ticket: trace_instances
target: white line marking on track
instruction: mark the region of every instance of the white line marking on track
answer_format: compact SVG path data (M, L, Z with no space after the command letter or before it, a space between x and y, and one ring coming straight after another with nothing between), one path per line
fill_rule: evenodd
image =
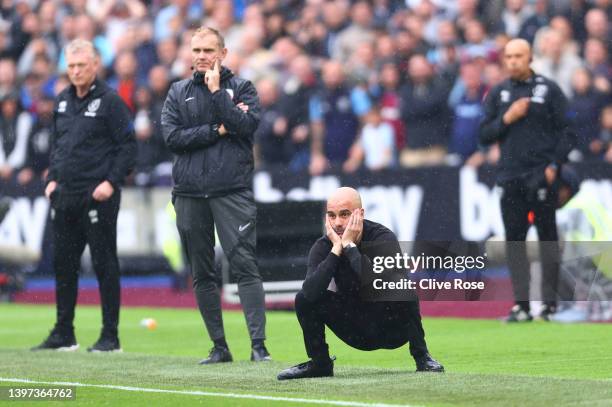
M270 396L250 394L228 393L197 391L161 389L99 384L92 384L73 382L40 381L20 378L6 378L0 377L0 382L16 383L50 385L55 386L66 386L81 387L98 388L127 391L151 393L161 393L213 397L260 400L290 402L310 404L317 404L354 407L417 407L417 405L373 403L358 402L337 400L332 400L312 399Z

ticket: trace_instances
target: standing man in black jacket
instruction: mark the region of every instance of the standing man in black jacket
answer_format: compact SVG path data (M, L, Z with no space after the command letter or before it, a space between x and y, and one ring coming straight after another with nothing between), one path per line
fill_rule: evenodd
M523 39L514 39L507 44L504 51L504 59L510 78L492 89L485 102L485 116L481 128L480 142L484 145L500 143L501 155L497 182L502 188L501 208L506 234L508 260L516 305L511 310L507 318L507 322L520 322L532 320L529 303L529 266L524 243L529 226L528 213L533 210L539 239L543 273L542 280L542 298L545 304L541 315L546 321L556 310L556 306L559 277L559 252L556 219L558 184L558 172L577 140L567 118L567 100L556 83L530 70L531 52L529 44Z
M120 203L120 188L125 177L134 165L135 151L135 140L132 121L128 108L117 94L96 76L99 65L99 58L92 43L84 40L75 40L66 46L67 71L71 84L57 96L54 111L50 165L45 193L51 204L54 244L53 261L56 277L57 322L48 338L33 350L51 349L76 350L78 346L74 333L73 321L78 289L78 273L82 254L86 244L90 247L93 266L98 281L102 306L103 326L99 340L87 351L101 352L121 351L118 332L120 301L120 288L116 241L117 229L117 219Z
M259 122L260 107L256 90L250 82L236 77L221 64L227 53L222 36L214 29L202 27L196 30L191 40L194 77L173 84L168 94L162 113L163 134L167 145L174 154L173 177L174 182L173 199L177 217L177 226L184 249L192 271L194 289L199 308L214 346L208 357L199 363L206 364L233 361L225 337L222 319L220 291L222 281L214 267L215 226L224 251L229 260L231 272L237 276L239 295L246 319L252 346L251 361L271 360L265 345L265 309L263 285L258 270L255 253L256 235L256 209L252 187L253 165L253 138Z
M393 232L382 225L363 218L364 212L358 192L351 188L339 188L327 201L326 234L315 242L309 253L307 274L301 291L296 295L295 304L296 314L303 332L306 351L311 360L284 370L278 374L278 380L333 376L333 361L329 356L328 346L325 341L325 328L326 324L342 341L359 350L396 349L410 341L410 352L415 360L418 371L444 372L444 367L431 357L428 351L421 321L418 298L414 297L411 301L365 301L359 291L369 277L362 270L363 256L368 257L370 264L372 256L367 247L375 244L390 247L392 252L400 253L400 246Z

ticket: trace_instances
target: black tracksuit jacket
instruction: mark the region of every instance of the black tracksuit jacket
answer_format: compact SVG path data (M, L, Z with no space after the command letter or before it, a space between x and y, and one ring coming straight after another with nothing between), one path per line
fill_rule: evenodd
M576 144L576 135L571 126L567 110L567 100L557 84L542 76L534 73L525 81L506 80L492 89L485 99L485 116L481 125L480 142L484 146L500 142L501 154L498 175L499 182L517 178L543 174L544 168L550 164L560 165L567 161L568 154ZM526 116L509 125L503 124L503 116L513 102L523 97L530 97L530 103Z
M225 195L229 193L252 188L252 181L254 165L253 150L254 133L259 123L260 109L259 101L255 88L251 82L235 77L229 69L223 67L221 73L220 90L212 94L204 83L202 75L196 72L192 78L176 82L171 86L163 108L161 120L165 142L169 149L175 155L173 165L174 195L205 198ZM220 136L213 130L213 126L223 124L230 134ZM249 107L248 112L244 112L236 106L240 101Z
M65 192L79 193L89 191L105 180L109 181L115 189L119 188L135 163L136 144L131 114L122 99L108 86L103 81L96 79L91 86L88 94L83 99L76 97L76 87L69 86L57 96L55 103L52 135L53 139L49 171L47 182L56 181Z

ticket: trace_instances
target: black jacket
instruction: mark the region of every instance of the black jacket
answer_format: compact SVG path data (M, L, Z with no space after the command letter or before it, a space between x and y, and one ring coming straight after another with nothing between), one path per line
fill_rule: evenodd
M304 296L311 301L316 301L325 293L333 277L339 293L346 296L359 297L361 288L369 283L367 274L362 274L362 267L371 267L372 248L379 254L392 255L401 252L400 246L394 233L383 225L368 220L364 220L363 230L361 242L354 248L344 249L340 257L335 255L331 251L333 245L327 236L323 236L316 241L310 250L307 269L307 273L302 289ZM383 246L375 247L372 242L385 242Z
M221 74L221 89L213 94L208 89L201 74L195 73L193 78L180 81L173 84L170 89L163 108L161 120L165 142L169 149L174 153L173 178L175 184L173 194L196 197L207 197L223 195L232 192L252 188L252 181L254 161L253 156L253 136L259 122L260 109L258 96L251 82L235 77L231 71L223 67ZM220 136L213 131L213 125L222 125L228 130L229 134ZM249 106L247 114L235 105L241 102Z
M65 191L82 192L92 189L100 183L107 180L116 188L120 187L135 162L136 145L131 115L127 107L117 93L97 78L83 99L77 98L75 86L69 86L57 96L54 109L53 138L48 181L56 181Z
M553 163L559 166L567 160L567 156L576 143L576 135L572 129L568 118L567 101L559 86L541 75L533 74L527 81L506 80L491 90L485 101L485 116L481 125L480 143L486 146L500 141L501 153L498 176L498 181L502 182L512 179L543 173L545 167ZM503 116L513 102L522 97L527 97L531 99L526 116L509 125L503 123Z

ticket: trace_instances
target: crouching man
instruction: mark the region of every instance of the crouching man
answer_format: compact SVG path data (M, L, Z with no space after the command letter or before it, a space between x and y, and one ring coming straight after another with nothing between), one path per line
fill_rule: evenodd
M296 313L303 332L305 347L310 360L281 371L278 376L278 380L333 376L333 365L325 338L326 325L343 341L354 348L367 351L398 348L409 342L411 355L415 359L417 371L444 372L444 367L430 356L426 344L420 315L418 299L414 296L412 301L366 301L360 294L362 261L369 262L362 250L366 245L378 242L399 248L396 236L383 225L364 219L364 212L358 192L351 188L344 187L336 190L328 200L326 218L326 235L316 241L310 251L307 274L301 291L296 295L295 304Z

